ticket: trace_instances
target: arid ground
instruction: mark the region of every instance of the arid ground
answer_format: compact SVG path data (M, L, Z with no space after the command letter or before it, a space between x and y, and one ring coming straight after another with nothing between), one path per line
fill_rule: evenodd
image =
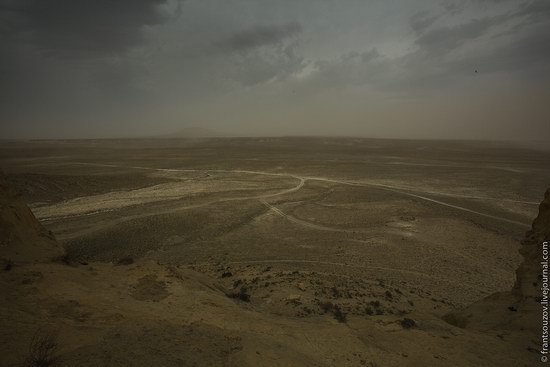
M496 292L511 290L522 258L518 250L550 182L550 152L507 143L481 142L382 140L339 138L228 138L214 139L95 140L4 142L0 143L0 167L42 224L64 246L73 276L50 271L59 285L72 277L79 280L40 299L47 299L39 323L53 325L57 317L69 319L74 328L105 328L133 318L151 324L147 332L123 328L124 337L174 350L170 363L138 356L113 363L112 340L119 338L113 328L101 334L111 359L102 360L96 341L82 336L77 348L68 348L64 353L82 365L124 365L130 361L163 365L367 366L429 366L526 365L538 360L536 329L519 332L466 335L462 325L451 325L440 319ZM166 279L204 277L209 289L222 289L222 297L249 315L243 319L207 298L201 307ZM47 277L47 265L32 265L46 267L17 275L17 265L6 280L26 283L12 289L14 299L23 300ZM210 328L231 330L231 336L218 337L221 351L205 352L212 344ZM500 356L486 356L480 351L460 349L479 342ZM30 315L20 317L29 328L16 339L21 346L32 332ZM118 311L97 320L100 307L120 307L133 316ZM253 328L245 335L259 344L252 348L239 333L240 328ZM193 314L172 310L181 301ZM401 346L394 346L391 335L401 338L408 333ZM186 345L183 351L169 345L177 339ZM87 356L89 364L81 362L92 344L98 349ZM187 340L195 340L201 352L194 353ZM171 316L161 322L152 322L161 313ZM197 321L202 334L191 338ZM177 360L177 354L186 355L188 364ZM4 306L4 316L18 304ZM163 330L170 339L160 346ZM298 324L302 331L290 333ZM15 363L18 353L7 361ZM21 325L15 318L9 325Z

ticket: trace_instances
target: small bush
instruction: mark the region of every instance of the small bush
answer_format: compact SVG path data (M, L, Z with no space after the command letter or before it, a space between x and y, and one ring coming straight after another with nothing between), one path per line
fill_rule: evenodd
M52 332L46 332L38 330L34 335L29 346L29 355L24 364L25 367L52 367L60 365L60 359L57 353L58 346L57 335Z
M342 294L338 288L334 286L331 289L332 294L334 298L342 298Z
M123 258L122 258L117 261L116 265L130 265L134 263L134 259L128 256Z
M321 309L324 313L326 313L330 312L338 322L345 323L347 320L347 314L342 311L339 305L335 304L331 302L320 302L319 305Z
M374 315L382 315L384 314L384 310L382 305L381 304L378 300L374 300L369 302L370 306L367 307L367 311L365 312L370 315L368 312L372 311Z
M331 312L333 308L334 305L330 302L320 302L319 305L321 309L324 313Z
M72 257L67 251L66 253L60 256L59 259L60 262L66 265L72 265L73 261Z
M246 287L241 287L239 291L237 292L230 293L227 295L228 297L238 299L245 302L250 302L250 297L251 297L247 292L247 291Z
M416 322L413 320L409 318L405 318L401 320L400 319L400 323L403 328L408 329L409 329L416 326Z
M338 305L334 305L332 312L334 317L337 321L341 323L345 323L347 320L347 314L343 312L339 306Z
M4 261L3 267L4 271L10 271L13 267L14 264L12 260L10 259L8 259Z

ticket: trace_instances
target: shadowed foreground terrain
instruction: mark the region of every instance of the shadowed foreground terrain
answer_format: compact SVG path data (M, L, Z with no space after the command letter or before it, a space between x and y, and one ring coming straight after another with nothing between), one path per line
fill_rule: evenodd
M0 353L1 365L16 365L26 360L33 335L55 334L60 365L210 366L530 366L539 361L540 340L539 267L542 239L548 239L548 192L533 227L524 238L549 178L547 153L493 143L383 141L359 139L235 139L131 141L5 142L1 147L1 160L7 176L1 180L2 287Z

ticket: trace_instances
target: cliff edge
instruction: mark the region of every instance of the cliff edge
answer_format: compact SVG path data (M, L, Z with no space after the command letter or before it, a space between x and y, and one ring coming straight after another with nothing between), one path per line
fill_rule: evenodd
M7 181L3 173L0 170L0 259L7 264L12 262L19 263L38 262L50 260L63 255L64 251L62 247L55 239L54 235L45 229L35 217L32 212L27 206L21 196Z

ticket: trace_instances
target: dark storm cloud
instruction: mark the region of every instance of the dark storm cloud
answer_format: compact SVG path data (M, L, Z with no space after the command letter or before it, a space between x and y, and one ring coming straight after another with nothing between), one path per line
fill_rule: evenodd
M223 126L230 118L238 134L249 128L259 132L271 129L268 122L257 123L258 115L276 125L286 118L289 133L326 119L326 131L336 131L328 121L355 111L355 120L360 122L367 104L383 118L382 107L396 101L426 99L426 111L431 109L430 98L437 94L452 99L451 95L488 81L526 88L530 80L548 80L550 73L550 0L403 0L399 3L382 1L238 0L229 2L214 0L0 0L0 116L14 132L8 135L55 135L55 131L71 130L73 135L135 133L148 131L157 134L177 129L179 124L210 120L213 129L229 130Z
M434 15L427 11L423 11L417 13L410 18L410 24L412 29L417 33L422 33L434 23L441 15Z
M255 85L273 80L281 81L303 69L306 65L304 58L296 53L294 44L284 45L284 44L265 46L265 43L263 48L257 49L256 48L243 50L229 59L230 66L226 71L227 77L239 82L244 85L249 86Z
M412 59L424 58L454 64L456 59L446 59L441 57L463 46L471 45L475 41L485 36L491 40L485 48L495 47L496 51L492 56L486 56L483 49L475 49L470 55L462 56L474 58L479 55L483 58L492 58L495 63L505 64L501 58L503 54L514 59L524 59L527 63L528 59L539 59L546 54L540 50L540 37L545 38L545 32L550 26L550 2L543 0L536 0L520 4L515 10L499 15L474 19L467 22L453 26L441 26L433 28L419 35L415 42L419 49L410 55ZM518 49L518 55L514 56L511 52L502 52L499 50L513 50ZM522 64L511 62L509 66Z
M345 54L334 60L325 60L316 62L316 72L313 76L313 86L315 89L338 88L344 85L358 85L377 82L380 76L385 76L388 72L388 68L387 60L380 55L376 48L363 52L352 52Z
M147 45L146 33L147 29L161 24L174 17L174 10L168 11L169 0L22 0L18 1L0 0L0 101L1 119L9 123L9 129L18 129L18 121L38 121L39 125L55 122L62 125L76 125L78 121L101 120L123 109L132 110L143 104L147 93L138 85L146 71L141 62L130 55L132 51Z
M534 75L538 75L538 78L545 78L550 81L547 73L541 73L540 68L548 70L550 67L550 35L550 22L534 27L520 36L507 43L495 49L493 53L489 54L480 54L479 58L474 55L460 64L470 64L469 72L474 68L484 68L488 71L493 72L519 72Z
M282 25L262 26L257 26L241 31L235 33L219 43L224 48L236 51L243 51L262 46L268 46L280 44L284 40L290 37L295 36L302 32L302 27L297 23L293 22Z
M421 35L416 41L421 50L434 54L442 54L453 50L466 42L477 38L485 34L490 27L496 23L495 19L487 18L475 19L467 23L458 25L453 27L443 26L432 29Z
M535 1L526 2L519 6L518 11L513 15L518 16L527 16L526 22L550 22L550 2L545 0L533 0Z
M3 38L8 37L22 44L28 44L43 52L59 55L74 57L91 57L122 53L133 47L140 45L143 41L143 27L161 24L166 18L166 14L162 13L159 7L166 4L166 0L90 0L35 0L9 1L3 0L0 4L0 19L8 25L1 30Z
M477 6L486 7L492 5L496 5L508 3L517 3L517 0L444 0L440 2L440 3L443 8L449 13L454 14L462 12L472 6L472 5Z
M398 57L391 58L375 53L376 57L357 57L366 54L359 52L352 52L332 61L321 61L316 63L316 69L309 79L315 86L324 85L333 87L337 85L369 85L378 90L407 92L446 87L458 78L472 76L475 70L485 73L513 73L525 75L532 75L542 71L541 76L546 76L550 67L550 23L550 1L536 0L520 3L511 10L491 16L485 16L447 25L442 14L435 15L427 11L418 12L410 17L410 25L414 32L414 49Z
M251 86L274 80L281 80L302 70L306 65L303 57L297 53L299 37L302 32L301 24L293 22L277 25L257 25L236 31L220 40L213 42L208 56L213 59L220 58L226 78L247 86Z

